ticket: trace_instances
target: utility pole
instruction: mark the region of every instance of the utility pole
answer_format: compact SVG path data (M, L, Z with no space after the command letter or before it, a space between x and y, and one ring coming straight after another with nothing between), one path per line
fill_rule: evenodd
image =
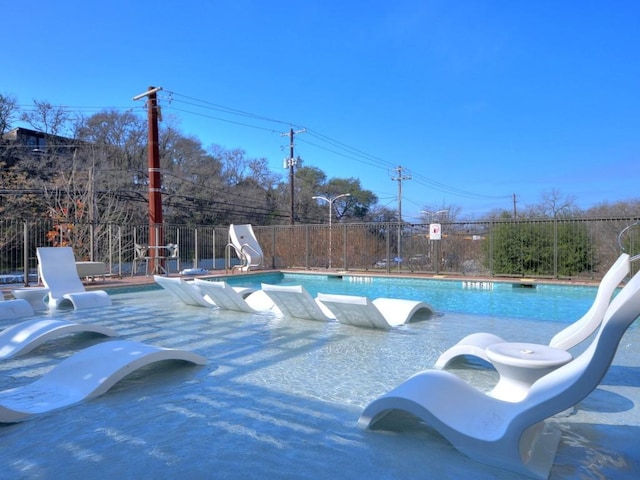
M163 88L150 86L147 91L132 98L135 101L147 96L148 127L148 178L149 182L148 195L149 223L149 248L148 253L153 272L157 271L158 264L156 258L159 252L158 247L163 245L162 218L161 176L160 172L158 115L157 92Z
M397 258L398 268L400 267L402 248L402 182L405 180L411 180L411 175L403 175L404 168L402 166L398 166L395 170L397 174L391 177L392 181L398 181L398 229L397 252Z
M402 166L398 166L395 170L397 173L397 175L390 178L393 181L398 181L398 218L400 223L402 223L402 182L405 180L411 180L411 175L403 175L404 168Z
M290 224L294 225L295 220L294 209L294 168L297 164L297 160L294 156L294 135L306 132L306 129L302 129L295 132L291 127L289 132L281 134L281 136L289 136L290 142L290 154L289 158L284 158L284 168L289 168L290 197Z

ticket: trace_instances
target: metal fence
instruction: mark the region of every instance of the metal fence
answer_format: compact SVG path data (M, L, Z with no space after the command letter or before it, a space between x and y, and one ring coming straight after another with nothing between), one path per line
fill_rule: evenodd
M265 256L263 267L276 269L289 268L338 271L411 272L476 276L498 276L599 279L620 254L618 235L627 228L621 242L627 253L634 254L640 249L640 229L628 227L637 223L639 218L575 219L457 222L442 222L440 240L434 240L427 224L372 223L351 224L277 226L253 226ZM145 271L135 268L135 245L148 243L150 226L117 225L62 224L51 221L20 221L0 220L0 283L28 283L37 277L36 248L40 246L71 246L78 261L83 260L105 262L108 275L123 276ZM225 251L228 241L228 227L172 225L157 226L156 238L163 238L164 244L174 243L179 245L179 256L167 266L172 273L186 268L225 269Z

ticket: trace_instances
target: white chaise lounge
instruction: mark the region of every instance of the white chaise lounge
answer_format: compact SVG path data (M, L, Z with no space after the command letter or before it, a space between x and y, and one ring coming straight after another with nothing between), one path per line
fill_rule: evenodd
M616 289L622 281L630 272L630 256L624 252L606 273L600 283L593 303L589 310L578 320L561 331L551 339L549 346L566 350L571 349L592 335L599 326L604 316L606 310ZM465 337L440 355L435 364L435 368L445 368L453 362L468 356L479 358L490 363L486 350L490 345L504 342L505 340L494 334L490 333L478 332Z
M273 302L282 315L291 317L312 320L325 321L336 319L332 312L320 302L312 297L304 287L298 285L294 286L273 285L263 283L261 287L264 292Z
M203 295L198 287L197 288L193 282L188 282L181 278L160 276L161 275L154 275L154 281L161 287L170 292L185 304L190 305L211 308L215 306L212 302L208 301Z
M181 278L154 275L154 279L157 284L169 291L184 303L188 305L198 306L210 308L215 307L224 308L216 304L208 293L203 291L200 287L201 283L205 283L205 288L212 282L204 281L197 278L197 282L193 281L187 281ZM247 296L256 291L255 289L246 287L229 287L242 298L242 303Z
M153 363L168 360L177 360L199 365L204 365L207 361L204 357L188 351L168 348L163 348L126 340L115 340L98 344L85 349L69 357L33 383L0 392L0 423L13 423L25 420L32 416L68 406L103 394L122 378L140 368Z
M544 424L546 419L574 406L588 395L598 386L611 364L623 334L640 314L640 274L636 274L610 304L596 336L586 350L575 359L542 377L532 385L524 398L516 402L503 401L481 392L450 372L439 370L428 370L417 373L389 392L370 403L360 416L359 423L362 427L372 428L391 411L398 410L409 412L436 430L462 453L478 461L536 478L546 479L553 464L561 432L557 428L557 423ZM389 417L387 424L393 421Z
M319 293L317 298L335 317L341 323L362 327L386 329L412 322L430 319L435 310L425 302L411 300L387 298L377 298L372 301L368 297L360 296L328 294Z
M0 332L0 360L2 360L27 353L47 341L52 339L71 334L80 333L90 333L112 337L118 335L115 331L107 327L97 325L77 323L64 320L60 320L44 318L29 320L11 326L5 329Z
M248 271L252 268L259 268L263 263L264 257L262 249L253 231L251 224L231 224L229 228L229 236L230 244L234 249L237 256L241 262L240 266L234 267L244 271Z
M268 298L264 292L242 287L232 287L224 281L209 281L196 278L194 283L200 290L205 298L221 309L240 311L249 313L253 313L271 310L274 306L273 302Z
M34 315L34 310L31 304L26 299L14 299L6 300L3 293L0 291L0 320L9 319L17 319L23 317Z
M70 247L37 247L38 267L43 283L49 290L49 307L54 308L62 307L69 302L74 308L101 307L111 305L111 300L108 294L102 290L95 290L87 291L79 278L73 252Z

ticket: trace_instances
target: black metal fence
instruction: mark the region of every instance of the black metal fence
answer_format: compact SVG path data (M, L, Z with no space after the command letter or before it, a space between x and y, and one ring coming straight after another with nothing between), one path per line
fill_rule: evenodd
M253 226L265 256L263 267L276 269L287 268L384 272L413 272L475 276L498 276L599 279L620 254L620 243L629 254L635 254L640 248L640 229L628 227L637 223L638 218L574 219L450 222L441 222L440 239L435 240L428 224L371 223L356 224L273 226ZM37 275L36 248L40 246L72 246L77 260L105 262L109 275L122 276L145 270L134 268L136 244L146 244L149 238L149 226L117 225L62 224L54 221L7 221L0 221L0 283L27 283ZM228 227L172 225L157 226L156 236L166 244L179 244L179 255L168 267L172 273L188 268L224 270L228 239Z

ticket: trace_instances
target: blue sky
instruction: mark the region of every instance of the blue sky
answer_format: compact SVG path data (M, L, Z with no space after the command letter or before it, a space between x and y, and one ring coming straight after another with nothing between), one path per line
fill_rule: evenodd
M281 133L306 128L308 132L296 136L295 154L332 177L356 177L389 208L397 208L398 187L396 166L412 179L402 182L403 219L417 222L421 210L454 205L466 216L479 216L496 208L512 210L514 193L519 208L539 203L543 194L553 190L574 198L582 209L603 202L638 199L640 164L640 2L633 0L517 0L416 0L348 2L344 0L268 1L251 0L203 1L35 1L27 7L14 1L3 6L4 51L0 93L16 96L20 105L29 105L35 97L88 115L107 108L143 110L143 103L131 99L151 85L164 87L160 99L164 114L173 116L184 134L197 136L205 146L213 144L243 148L250 157L267 158L273 171L286 175L281 162L288 153L288 138Z

